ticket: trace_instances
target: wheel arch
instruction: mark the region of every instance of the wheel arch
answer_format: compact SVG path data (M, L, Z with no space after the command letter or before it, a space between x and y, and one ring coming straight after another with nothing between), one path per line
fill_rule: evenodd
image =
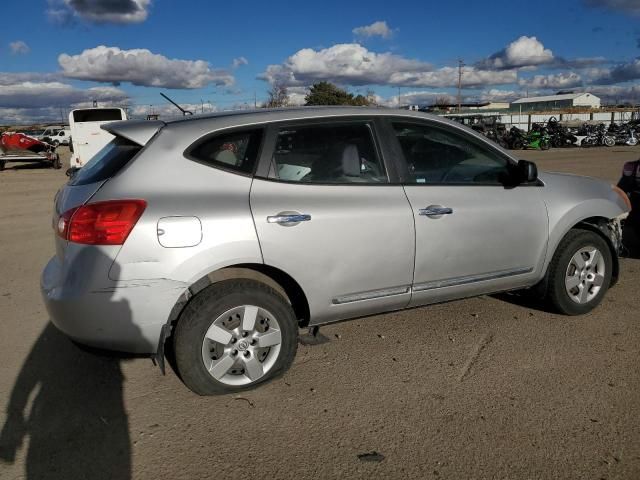
M618 281L620 268L618 252L618 248L611 237L612 233L610 226L611 220L604 217L600 217L596 216L587 218L579 222L570 229L580 229L592 231L600 236L607 244L610 250L612 258L612 274L610 286L614 286Z
M291 304L300 326L308 325L310 317L310 309L306 294L297 281L283 270L269 265L254 263L243 263L223 267L212 271L201 277L187 288L179 298L172 309L167 323L173 328L179 320L181 314L190 300L207 287L224 280L235 279L250 279L258 281L271 287L279 293Z
M613 265L612 266L612 278L610 286L614 286L617 282L619 277L619 267L618 248L611 237L612 233L610 226L612 219L601 216L592 216L579 220L571 225L563 231L562 235L559 235L557 241L553 247L553 249L547 257L545 268L545 279L549 266L559 247L562 241L571 230L578 229L592 231L601 237L607 244L611 252Z

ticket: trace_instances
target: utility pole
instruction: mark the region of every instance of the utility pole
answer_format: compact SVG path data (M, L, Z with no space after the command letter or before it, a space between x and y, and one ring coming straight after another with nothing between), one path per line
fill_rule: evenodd
M257 94L255 90L254 93L254 109L257 109Z
M462 98L461 93L462 82L463 68L465 65L462 59L458 59L458 81L457 110L459 114L461 110L461 103Z
M402 87L398 86L398 108L400 108L401 104L401 88Z

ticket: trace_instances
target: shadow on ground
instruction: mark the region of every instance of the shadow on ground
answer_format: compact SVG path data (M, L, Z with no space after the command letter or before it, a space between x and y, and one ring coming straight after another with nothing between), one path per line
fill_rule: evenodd
M49 322L35 342L16 379L7 406L7 418L0 433L0 463L24 463L27 480L57 479L64 480L87 479L95 480L106 479L122 480L131 478L131 449L128 420L123 401L123 375L120 363L130 357L78 346ZM112 329L117 329L121 336L134 342L140 331L132 322L130 304L124 299L113 298L116 294L108 289L103 289L104 299L94 295L92 308L102 310L101 319L107 314ZM81 283L86 277L74 274L81 269L96 271L110 259L86 248L69 268L64 287L76 293L84 288ZM72 320L84 322L83 334L91 337L108 335L98 321L91 330L92 318L84 318L81 312L73 319L63 319L66 326ZM24 461L19 455L24 447L26 454Z
M28 438L25 466L28 479L130 479L131 461L128 421L123 402L123 377L118 358L98 355L81 350L50 323L40 335L19 374L10 396L6 421L0 434L0 461L15 463L17 452Z

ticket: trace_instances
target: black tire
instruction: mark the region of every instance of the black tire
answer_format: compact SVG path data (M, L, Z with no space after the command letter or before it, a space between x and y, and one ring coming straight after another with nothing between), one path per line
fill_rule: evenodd
M220 281L206 288L190 301L181 316L175 329L173 346L178 373L184 384L195 393L201 395L217 395L250 389L260 384L273 379L287 371L292 363L297 350L298 334L298 323L290 304L274 289L258 281L246 279ZM229 385L214 378L205 367L202 356L203 342L207 331L216 318L231 309L244 305L254 305L267 310L273 314L280 326L281 338L280 351L271 369L256 381L241 386Z
M568 232L559 245L549 266L544 284L546 284L546 300L556 311L568 315L579 315L587 313L595 308L601 301L609 287L611 282L613 263L612 253L608 244L599 234L587 230L575 229ZM572 257L581 249L592 245L601 253L605 266L604 279L599 291L590 301L581 304L572 300L565 286L565 279Z
M6 161L7 160L0 160L0 171L3 171L5 169Z
M511 148L513 150L519 150L524 148L524 144L522 140L520 139L515 139L512 141Z
M540 146L541 150L549 150L550 146L550 142L548 140L544 139L540 141Z
M57 148L60 144L61 143L57 140L54 140L52 144L53 144L53 146Z
M60 158L56 153L56 155L52 161L52 167L57 170L62 168L62 163Z

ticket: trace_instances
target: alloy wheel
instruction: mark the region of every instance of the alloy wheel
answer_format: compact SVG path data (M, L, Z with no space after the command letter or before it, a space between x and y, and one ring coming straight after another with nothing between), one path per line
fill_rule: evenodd
M278 357L281 347L282 339L281 328L275 316L265 309L251 305L243 305L228 310L213 321L205 334L202 345L202 359L206 369L212 377L223 384L237 386L246 385L257 381L268 373L273 367Z
M566 291L573 302L580 304L584 304L590 302L599 292L604 282L605 276L605 261L603 256L599 250L593 246L587 246L578 250L572 257L566 270L565 279L565 285Z

